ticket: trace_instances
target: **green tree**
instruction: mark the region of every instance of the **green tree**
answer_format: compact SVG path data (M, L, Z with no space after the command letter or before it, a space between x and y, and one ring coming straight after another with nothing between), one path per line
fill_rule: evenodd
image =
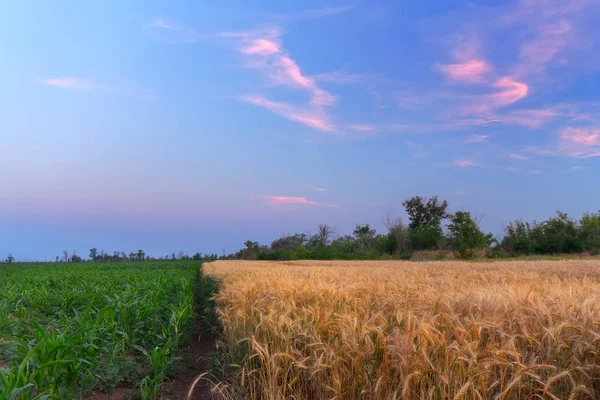
M448 205L447 201L440 202L437 196L428 199L420 196L416 196L406 200L402 203L409 217L409 227L408 236L411 247L415 249L426 249L439 248L443 242L442 221L446 219L450 216L447 212Z
M139 249L136 254L136 259L139 261L143 261L145 257L145 252L141 249Z
M91 260L95 262L96 261L98 257L98 253L97 248L92 248L90 249L90 253L89 255Z
M585 250L596 250L600 249L600 211L596 213L587 213L583 215L579 222L579 235L582 246Z
M488 247L493 239L491 235L486 235L480 230L476 221L471 216L469 212L459 211L452 216L448 227L450 240L459 258L468 259L473 257L473 250L481 248Z
M513 255L524 254L532 254L535 250L535 246L533 239L531 226L528 222L524 222L520 220L517 220L509 223L505 230L505 234L499 246L505 251Z
M537 244L538 252L547 254L566 253L572 253L584 250L582 244L578 239L578 233L577 224L573 220L569 218L567 214L557 210L555 217L544 222L540 225L541 229L541 237Z

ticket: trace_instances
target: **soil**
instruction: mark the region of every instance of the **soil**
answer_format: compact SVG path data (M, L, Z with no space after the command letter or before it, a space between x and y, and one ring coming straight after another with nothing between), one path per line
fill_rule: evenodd
M200 378L202 374L209 374L211 365L211 357L216 351L216 337L210 333L200 334L191 346L182 350L181 357L190 361L189 365L182 369L179 374L164 385L162 396L163 399L176 400L181 400L188 399L188 394L193 385L195 385L189 400L202 400L215 398L211 394L211 385L208 378Z
M183 360L181 368L176 377L169 380L162 385L161 394L159 398L165 400L183 400L188 399L188 394L193 385L194 387L192 394L188 400L202 400L215 399L211 394L211 385L208 379L197 379L203 374L209 374L210 370L211 357L216 351L216 336L209 332L200 334L189 347L181 349L179 357ZM87 400L127 400L139 398L139 390L132 388L122 388L117 388L110 393L97 392L85 399ZM199 324L196 332L203 332Z

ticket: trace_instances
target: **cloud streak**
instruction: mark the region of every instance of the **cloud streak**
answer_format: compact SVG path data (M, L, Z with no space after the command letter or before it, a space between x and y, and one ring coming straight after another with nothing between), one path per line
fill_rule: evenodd
M483 60L479 60L470 60L464 63L448 64L441 64L437 66L438 70L445 75L448 80L452 82L465 83L485 83L485 76L491 69L489 65Z
M44 85L56 87L64 89L73 89L77 90L98 88L99 86L91 83L84 79L73 77L58 77L54 78L50 78L41 80L40 83Z
M337 128L329 122L326 116L316 110L304 110L286 103L271 101L259 95L246 95L239 98L243 101L256 106L261 107L290 120L320 131L334 133L338 132Z
M288 209L293 209L297 207L317 207L340 208L338 204L327 203L323 202L319 202L310 200L305 197L273 196L275 195L265 195L261 196L254 196L250 197L250 200L263 200L265 204L271 207L276 211L280 211Z

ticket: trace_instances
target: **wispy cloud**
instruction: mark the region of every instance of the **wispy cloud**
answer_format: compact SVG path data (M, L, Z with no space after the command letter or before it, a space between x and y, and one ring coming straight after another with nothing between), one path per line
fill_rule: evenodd
M304 110L286 103L271 101L259 95L246 95L239 98L243 101L266 109L272 112L299 123L317 130L334 133L338 132L337 128L328 121L327 117L317 110Z
M99 86L88 81L84 79L73 77L57 77L55 78L50 78L41 80L40 83L44 85L62 88L65 89L89 89L98 88Z
M42 79L37 83L44 85L67 90L92 90L103 94L123 96L134 97L149 100L156 100L158 97L153 91L146 88L136 87L125 87L110 85L97 84L85 79L73 77L58 77L54 78Z
M273 208L274 210L279 211L293 209L299 207L318 207L341 208L338 204L327 203L314 201L310 200L305 197L292 197L284 196L265 195L261 196L256 196L250 197L250 200L263 200L265 204Z
M224 40L231 41L234 48L244 59L244 65L248 68L259 70L267 77L271 85L277 85L301 90L309 95L308 104L298 105L268 100L264 95L250 95L242 96L241 99L249 103L263 108L296 122L324 132L339 133L346 129L363 133L376 131L374 126L363 124L352 124L348 125L334 124L326 109L337 101L336 97L320 86L315 78L303 72L299 65L284 48L282 38L282 32L280 28L263 28L265 29L236 32L224 32L219 35Z
M522 161L531 160L531 157L526 156L516 153L509 153L504 156L507 158Z
M366 74L357 74L349 73L342 71L333 71L335 72L317 74L312 76L316 81L320 82L336 84L355 84L363 82L368 79L369 79L370 75Z
M453 164L457 166L462 168L473 167L479 166L479 165L476 161L468 159L458 159L453 161Z
M485 82L485 76L490 70L489 64L483 60L470 60L464 63L446 64L441 64L437 65L437 69L444 74L449 81L463 83L481 83Z
M600 129L589 127L566 127L561 130L556 145L552 147L542 148L533 146L525 147L522 151L543 156L549 156L575 158L582 159L600 157Z
M470 135L465 141L465 143L483 143L488 142L489 136L490 135Z
M368 133L374 132L376 131L376 127L372 125L362 124L352 124L346 126L347 129L359 132Z
M588 146L593 146L600 145L600 129L579 128L569 127L562 130L561 134L561 138L566 141L571 142L577 145Z
M157 18L143 26L144 29L150 37L156 40L172 44L189 44L196 43L211 35L203 35L192 28L178 22L170 21L164 18Z

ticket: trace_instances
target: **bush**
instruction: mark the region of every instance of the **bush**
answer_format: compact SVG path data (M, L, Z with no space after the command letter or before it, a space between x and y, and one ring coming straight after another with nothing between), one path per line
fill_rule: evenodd
M408 239L411 249L416 250L438 249L443 246L444 239L441 227L435 227L413 228L409 228L408 233Z
M472 259L474 255L473 249L488 248L493 239L491 235L485 235L479 228L476 221L471 216L469 212L459 211L451 217L451 222L448 226L450 234L450 242L456 252L456 257L460 259Z
M581 242L583 249L588 250L600 250L600 211L597 213L586 213L581 219L579 223L579 238Z

